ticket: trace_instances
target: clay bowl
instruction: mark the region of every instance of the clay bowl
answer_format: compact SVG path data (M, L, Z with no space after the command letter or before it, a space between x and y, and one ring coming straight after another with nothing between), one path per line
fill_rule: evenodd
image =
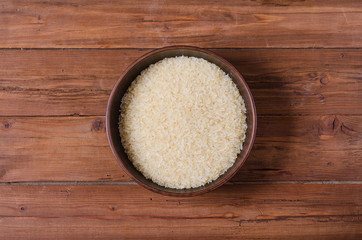
M256 133L257 118L255 104L249 88L247 84L241 75L231 64L221 57L208 50L189 46L171 46L154 50L142 56L127 68L116 83L110 95L107 108L106 119L106 125L108 140L112 151L116 159L125 172L134 180L139 184L147 189L164 195L185 197L186 196L192 196L208 192L219 187L228 181L240 168L248 157L253 145ZM181 190L168 188L159 185L144 177L133 165L129 159L122 146L118 126L121 100L127 89L135 78L146 68L151 64L155 63L167 57L182 56L192 56L205 59L217 65L230 76L237 86L245 102L247 113L247 123L248 127L243 149L237 158L233 166L216 180L201 187Z

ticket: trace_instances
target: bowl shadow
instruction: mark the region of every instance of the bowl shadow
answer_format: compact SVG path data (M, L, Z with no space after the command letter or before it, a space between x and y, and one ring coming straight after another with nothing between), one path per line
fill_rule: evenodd
M293 131L295 124L294 118L287 118L277 112L272 115L258 113L258 127L255 142L252 150L248 159L243 166L229 182L253 182L278 181L288 179L292 176L291 170L286 170L288 163L288 158L290 155L290 149L286 149L284 145L280 140L288 142L292 141ZM256 50L254 49L238 50L236 55L235 50L229 49L223 50L219 49L214 51L219 55L223 57L236 67L237 70L242 73L245 80L249 86L254 97L257 109L266 109L268 98L266 91L283 88L286 80L281 70L269 65L271 61L277 57L261 57L259 51L269 51L267 50ZM281 101L276 102L275 109L281 108L285 109L289 107L292 111L293 105L287 96Z

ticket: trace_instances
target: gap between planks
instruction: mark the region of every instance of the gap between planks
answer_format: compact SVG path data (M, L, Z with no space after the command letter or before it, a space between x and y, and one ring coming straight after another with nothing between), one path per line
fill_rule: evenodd
M325 50L358 50L362 49L362 47L316 47L310 46L312 47L229 47L231 48L226 47L222 47L218 48L214 47L210 48L200 47L201 48L211 50L279 50L277 49L284 50L292 50L315 49L320 50L318 49ZM174 46L193 46L195 45L179 44L169 44L171 45L166 45L162 47L146 48L130 48L128 47L102 48L97 47L93 48L0 48L0 51L7 50L12 51L12 50L16 51L21 50L19 51L34 50L56 50L60 51L67 50L138 50L142 51L143 50L153 50L165 47Z
M58 181L54 182L50 181L30 181L28 182L10 182L0 183L0 186L18 185L19 186L55 186L72 185L76 186L109 185L137 185L137 183L132 181L114 181L110 182L100 181ZM226 185L270 185L297 184L306 184L315 185L332 184L330 185L337 184L362 184L362 181L339 181L327 180L325 181L253 181L249 182L245 181L241 182L227 182Z

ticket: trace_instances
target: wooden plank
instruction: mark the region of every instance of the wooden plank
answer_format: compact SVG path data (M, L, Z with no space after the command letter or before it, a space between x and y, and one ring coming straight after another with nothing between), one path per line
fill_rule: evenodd
M22 239L30 236L37 239L122 239L126 238L149 239L191 238L204 239L234 239L238 238L261 239L360 239L362 235L361 201L362 195L362 185L305 185L294 184L290 185L227 185L205 195L189 198L174 198L162 196L145 190L138 186L0 186L0 239Z
M61 118L13 118L1 119L1 124L0 159L0 177L1 181L54 181L61 180L65 181L110 180L114 178L118 180L129 179L120 168L114 158L111 152L106 138L104 118L92 117L81 118L77 117L65 117Z
M45 181L126 181L130 180L117 164L108 145L105 129L105 117L1 117L0 122L0 133L1 137L0 146L0 182ZM273 181L288 180L361 180L362 163L362 116L326 115L328 116L259 116L257 136L254 148L248 160L232 181L252 181L269 180Z
M179 44L186 44L204 47L226 48L273 47L289 48L300 47L362 47L362 5L360 1L349 0L341 2L337 0L325 2L321 0L313 1L245 1L241 3L236 0L210 2L205 0L201 1L196 1L187 0L179 2L149 1L117 1L73 0L64 2L54 1L2 1L0 12L0 48L151 48Z
M0 116L49 115L104 115L109 94L114 84L123 70L130 64L148 50L31 50L0 50L0 112ZM317 115L334 114L362 114L361 102L362 102L361 86L362 50L300 49L258 49L246 50L220 49L214 51L233 63L244 76L254 94L258 115L304 115L313 114Z

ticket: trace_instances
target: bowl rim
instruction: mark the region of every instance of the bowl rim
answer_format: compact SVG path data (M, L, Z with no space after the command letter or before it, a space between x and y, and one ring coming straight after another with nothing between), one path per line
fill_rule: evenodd
M124 70L117 81L114 85L108 100L106 112L106 129L108 141L112 152L118 163L126 174L137 183L143 187L151 191L167 196L186 197L198 195L211 191L221 186L227 182L239 171L241 167L245 162L249 155L251 151L255 141L257 126L257 116L255 103L250 89L248 85L243 77L239 72L232 64L222 57L211 51L206 49L193 46L181 45L172 45L174 46L169 46L155 49L151 51L146 53L137 59ZM179 193L165 191L154 188L146 184L141 181L130 172L128 171L119 155L117 153L111 136L110 121L111 106L113 101L115 97L115 93L119 85L122 80L131 69L138 63L148 57L154 54L165 51L174 50L178 49L183 49L196 51L204 53L218 59L229 68L235 75L237 80L241 82L247 93L251 103L251 109L253 118L252 123L253 129L251 133L250 142L247 148L244 156L242 160L238 162L237 166L232 166L233 170L227 174L223 180L207 188L198 191Z

